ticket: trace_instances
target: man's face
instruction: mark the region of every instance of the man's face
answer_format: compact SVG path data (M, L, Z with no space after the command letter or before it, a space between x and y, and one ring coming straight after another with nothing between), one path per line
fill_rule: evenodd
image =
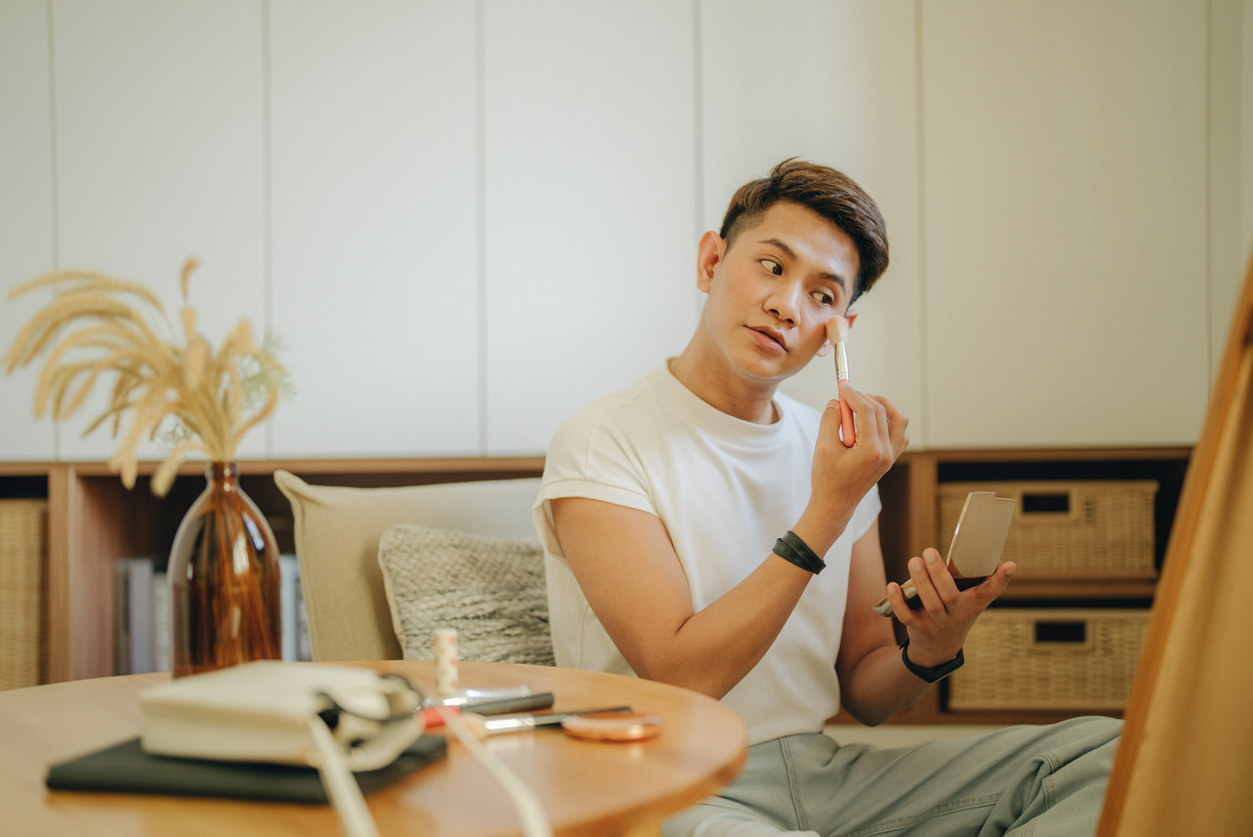
M826 342L826 324L835 316L846 312L860 266L859 254L851 238L843 230L811 210L789 201L771 205L756 225L738 233L730 247L716 235L708 232L701 245L698 286L709 295L704 311L705 327L719 353L733 368L750 377L777 383L802 369Z

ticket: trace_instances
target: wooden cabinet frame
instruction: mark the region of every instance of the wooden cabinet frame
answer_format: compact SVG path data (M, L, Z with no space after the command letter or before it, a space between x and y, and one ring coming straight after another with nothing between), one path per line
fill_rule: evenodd
M961 469L965 475L957 481L1061 477L1047 473L1066 469L1068 479L1091 478L1120 479L1122 470L1132 471L1137 478L1149 473L1163 485L1157 511L1159 517L1157 554L1161 558L1191 451L1186 447L1122 448L1009 449L987 450L932 450L906 453L879 484L883 507L880 529L887 578L899 582L908 577L906 563L928 546L939 546L938 490L948 471ZM1079 604L1090 606L1110 602L1151 602L1156 582L1152 579L1092 578L1029 578L1018 576L999 600L1004 603ZM981 724L1050 723L1080 714L1122 714L1105 712L997 711L948 711L945 706L945 687L943 682L912 707L894 716L888 723L941 724ZM856 720L842 711L832 722L856 724Z

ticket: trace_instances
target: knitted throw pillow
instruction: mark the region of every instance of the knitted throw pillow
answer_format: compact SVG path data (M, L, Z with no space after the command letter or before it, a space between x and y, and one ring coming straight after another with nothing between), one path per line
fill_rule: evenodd
M458 631L458 653L461 660L554 665L546 593L543 550L539 543L490 537L412 525L396 525L386 531L379 542L379 559L395 630L406 659L433 659L433 630L452 627Z

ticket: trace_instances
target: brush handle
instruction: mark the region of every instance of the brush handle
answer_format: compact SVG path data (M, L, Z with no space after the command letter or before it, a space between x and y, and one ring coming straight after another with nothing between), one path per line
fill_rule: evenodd
M464 708L481 715L489 715L521 712L547 708L552 706L554 702L554 695L550 692L496 700L476 702L471 700Z
M846 447L852 447L855 443L855 422L852 408L844 398L839 397L840 402L842 441ZM843 383L849 383L849 377L847 355L845 344L842 340L835 345L835 358L838 382Z
M855 443L855 423L852 409L844 399L840 399L842 438L843 444L847 447L852 447Z

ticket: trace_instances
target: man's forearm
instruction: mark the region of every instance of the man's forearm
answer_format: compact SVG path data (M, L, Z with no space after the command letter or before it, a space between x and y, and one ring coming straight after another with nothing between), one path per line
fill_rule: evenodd
M772 554L748 577L702 611L694 614L681 626L666 649L653 649L632 664L639 676L684 687L720 699L756 665L773 643L795 607L810 578L810 574Z
M795 608L812 575L772 553L754 572L708 607L690 617L674 636L674 645L645 672L637 671L640 676L686 687L719 699L738 683L765 655ZM853 508L836 515L809 507L791 530L817 554L826 554L844 530L853 513Z
M856 719L867 725L876 725L914 704L931 689L933 684L929 684L909 671L902 662L900 649L893 645L884 645L867 654L841 685L841 703Z

